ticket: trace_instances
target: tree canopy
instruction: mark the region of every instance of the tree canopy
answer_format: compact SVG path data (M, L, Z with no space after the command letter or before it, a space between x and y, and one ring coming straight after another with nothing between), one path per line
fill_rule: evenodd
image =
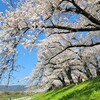
M100 50L99 52L100 46L100 1L98 0L19 0L21 1L16 4L9 4L6 0L5 3L9 5L10 10L5 13L0 12L0 79L2 79L4 74L7 73L8 79L9 80L11 76L11 73L17 68L15 64L16 56L18 55L17 48L19 44L28 49L38 48L38 61L36 65L36 69L33 69L33 73L32 76L28 77L30 83L29 87L33 87L37 88L39 87L48 89L52 89L58 86L65 86L69 84L80 82L89 78L91 78L95 77L100 74ZM38 38L41 34L45 34L45 38L43 40L39 40L39 38Z

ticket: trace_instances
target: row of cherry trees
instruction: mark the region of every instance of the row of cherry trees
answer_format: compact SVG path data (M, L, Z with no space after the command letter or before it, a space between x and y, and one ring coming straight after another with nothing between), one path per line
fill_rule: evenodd
M11 77L13 71L16 70L17 66L15 63L16 59L17 54L18 56L17 47L19 44L29 49L38 48L38 61L36 65L36 69L33 70L33 72L32 76L28 77L30 83L29 87L48 89L52 89L56 87L65 86L68 84L76 83L95 77L100 74L100 50L99 52L100 44L100 8L100 1L98 0L22 0L16 4L9 3L5 0L3 1L9 6L10 10L5 12L5 14L1 12L0 15L0 79L3 79L6 74L8 80L8 84L9 84L9 80ZM38 40L41 35L41 34L45 34L45 38L42 40Z
M27 78L30 80L29 88L33 90L34 89L41 89L39 88L46 90L54 89L59 87L63 87L70 84L76 84L83 81L94 78L95 77L100 75L100 54L99 50L100 46L95 46L84 48L85 47L76 48L78 47L73 48L69 48L69 37L64 39L65 35L56 35L56 39L54 36L54 35L50 37L42 41L43 42L37 45L41 46L39 47L38 56L38 60L35 71L34 69L32 74L33 75ZM55 38L52 43L51 40L52 38ZM69 49L64 50L67 46ZM71 46L73 42L72 40L72 42L72 43L70 42ZM78 42L79 44L79 39ZM45 41L45 46L44 44ZM86 38L85 36L84 38Z

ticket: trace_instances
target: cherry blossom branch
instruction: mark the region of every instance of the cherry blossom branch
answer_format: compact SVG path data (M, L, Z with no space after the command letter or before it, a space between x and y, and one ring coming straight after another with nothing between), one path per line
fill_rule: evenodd
M89 27L83 28L75 28L64 26L54 25L52 26L44 26L44 28L49 28L53 29L56 28L57 29L68 30L67 34L68 33L75 32L82 32L95 31L100 31L100 27L95 27L87 28ZM63 32L62 31L62 33L63 33Z
M70 48L79 47L93 47L99 45L100 45L100 42L96 42L98 43L91 44L87 45L89 44L85 44L73 45L67 46L67 47L56 54L50 58L48 62L49 62L58 55L65 51L66 50Z
M100 20L99 20L95 18L90 14L77 5L77 2L76 4L75 0L73 0L71 1L73 5L77 8L78 12L87 18L93 23L99 25L100 25Z

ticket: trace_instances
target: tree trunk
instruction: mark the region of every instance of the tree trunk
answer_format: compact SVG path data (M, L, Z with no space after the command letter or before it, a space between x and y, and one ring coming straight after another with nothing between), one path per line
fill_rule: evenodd
M65 68L65 72L70 82L70 84L73 84L74 83L73 79L71 75L71 68L69 67L67 71Z
M67 86L66 85L66 84L63 74L61 74L61 78L59 75L58 78L62 83L63 87Z
M85 73L89 79L92 79L92 75L89 68L88 67L85 61L84 66L86 73Z

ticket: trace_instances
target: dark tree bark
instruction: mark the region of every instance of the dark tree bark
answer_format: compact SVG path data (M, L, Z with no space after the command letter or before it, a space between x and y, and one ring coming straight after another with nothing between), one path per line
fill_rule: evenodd
M67 86L66 85L66 84L63 74L61 72L61 78L59 75L58 78L62 83L63 87Z
M71 68L69 66L67 71L66 69L64 70L67 76L69 81L70 81L70 84L73 84L74 83L73 79L71 75Z
M86 72L85 73L89 79L92 79L92 73L91 73L89 68L88 67L87 63L85 61L84 63L84 68Z

